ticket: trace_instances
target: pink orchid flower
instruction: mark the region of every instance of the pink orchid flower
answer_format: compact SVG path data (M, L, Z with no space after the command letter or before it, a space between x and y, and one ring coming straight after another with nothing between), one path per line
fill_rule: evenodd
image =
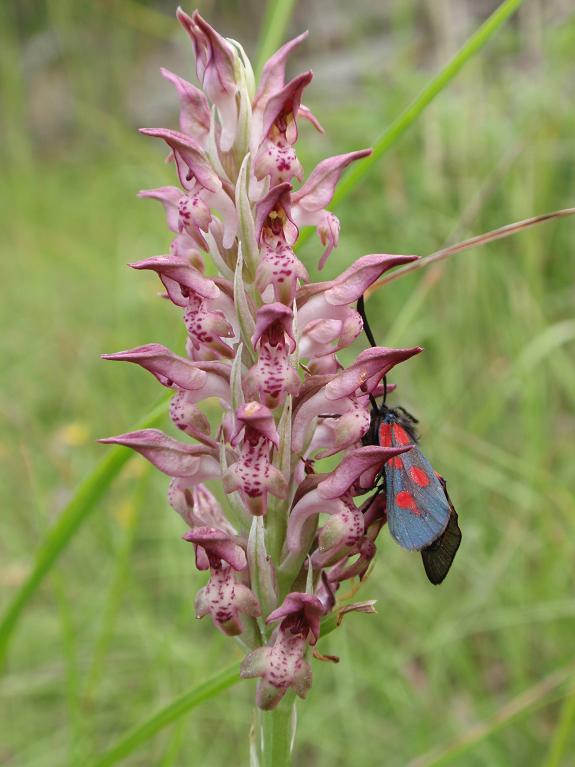
M196 615L209 616L219 632L236 637L248 651L242 665L242 677L258 679L256 701L262 709L275 708L289 688L303 698L313 682L309 656L321 634L322 620L333 611L373 612L373 602L339 605L336 594L342 581L365 578L376 553L375 541L387 518L382 494L359 500L378 483L385 462L411 449L411 445L389 448L362 444L370 427L373 399L394 388L385 376L422 349L374 347L354 353L346 366L340 356L360 336L363 324L355 303L388 270L412 261L415 257L377 253L359 257L332 280L311 283L308 268L295 253L301 227L314 226L323 245L320 269L339 241L340 222L329 208L344 169L371 153L368 148L324 159L306 178L296 145L305 120L322 129L301 98L313 79L310 71L286 80L286 60L305 39L306 32L285 44L265 65L258 86L242 46L221 36L196 11L190 15L178 9L177 16L192 43L199 87L164 68L161 73L173 87L180 106L179 127L141 130L167 144L174 169L174 184L141 191L140 196L163 204L172 241L168 252L129 265L139 271L156 273L166 297L181 317L187 337L177 353L156 342L103 356L107 360L128 362L145 369L173 394L169 412L180 439L148 428L101 440L134 449L170 478L168 501L188 528L182 538L193 546L196 568L210 575L196 597ZM318 472L317 460L331 455L334 469L328 474Z

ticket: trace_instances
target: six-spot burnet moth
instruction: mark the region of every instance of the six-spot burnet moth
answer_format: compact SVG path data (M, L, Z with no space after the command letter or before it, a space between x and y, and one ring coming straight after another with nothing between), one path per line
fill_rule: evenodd
M416 419L403 408L399 407L392 409L386 405L387 383L384 377L382 402L379 406L374 397L370 397L372 405L371 422L369 429L363 440L365 444L374 444L386 447L413 446L410 450L387 461L382 468L379 478L375 483L376 493L385 492L387 520L392 537L405 549L421 551L426 574L430 582L437 585L443 581L449 570L459 547L462 535L458 525L458 516L448 495L445 480L435 472L417 445ZM357 308L363 320L365 333L372 346L377 346L366 317L363 297L359 298Z

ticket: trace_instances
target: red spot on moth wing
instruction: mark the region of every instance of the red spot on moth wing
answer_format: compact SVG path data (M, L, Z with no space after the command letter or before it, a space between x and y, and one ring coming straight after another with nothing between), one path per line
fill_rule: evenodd
M417 485L421 487L425 487L430 484L430 480L425 470L422 469L416 466L412 466L409 470L409 476Z
M418 509L417 504L413 496L407 491L401 491L396 495L395 499L397 506L402 509L407 509L413 513L420 515L421 511Z
M379 441L379 445L384 447L388 447L392 446L392 435L391 424L387 423L382 423L380 427L378 437Z
M389 468L399 469L401 470L405 468L403 462L399 456L395 456L393 457L387 461L387 466L391 467Z
M412 441L406 431L398 424L394 423L392 426L392 430L394 441L399 445L403 446L412 444Z

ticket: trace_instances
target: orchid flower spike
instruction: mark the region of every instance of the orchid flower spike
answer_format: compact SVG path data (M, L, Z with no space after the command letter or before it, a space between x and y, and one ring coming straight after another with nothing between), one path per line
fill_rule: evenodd
M290 688L303 698L312 684L311 654L322 633L322 622L333 610L373 612L373 603L338 606L337 591L341 581L366 577L376 553L375 540L386 519L381 495L372 503L357 500L375 485L386 461L396 460L412 446L386 447L364 445L374 399L392 388L385 376L422 349L377 347L360 351L346 368L338 355L360 337L363 322L355 303L387 270L409 262L415 257L380 253L364 255L330 281L311 282L312 263L303 264L295 251L302 226L314 226L323 246L317 258L320 269L339 242L340 222L328 208L345 168L371 153L367 148L323 159L306 179L296 146L306 122L323 129L301 100L313 77L310 71L286 78L287 58L305 41L305 33L286 43L265 65L258 85L241 45L220 35L196 10L190 15L179 9L176 16L189 38L195 58L197 85L166 69L160 70L179 102L179 126L141 129L143 134L165 143L174 171L173 185L144 190L139 195L162 204L173 240L166 252L130 265L138 271L156 273L187 334L186 344L175 352L156 342L102 356L107 360L129 362L147 371L172 393L170 416L180 438L149 428L101 440L133 448L170 478L168 501L186 526L182 539L191 545L189 562L208 577L195 599L197 617L209 616L218 631L237 638L246 652L241 671L243 678L257 677L256 704L264 709L274 708ZM315 460L330 455L335 467L328 475L316 473Z

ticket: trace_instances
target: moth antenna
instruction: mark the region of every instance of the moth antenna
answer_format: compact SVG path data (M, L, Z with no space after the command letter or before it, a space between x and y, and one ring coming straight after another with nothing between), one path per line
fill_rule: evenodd
M362 319L363 325L363 329L369 342L372 347L376 347L378 346L371 329L365 310L364 296L362 294L358 299L356 308ZM384 375L383 382L384 389L381 413L385 412L384 410L387 397L387 377ZM380 411L375 402L374 398L370 394L370 400L374 408L378 413Z
M374 337L369 324L365 310L364 297L362 294L357 301L357 310L360 315L362 319L363 325L363 329L371 346L376 348L378 345Z

